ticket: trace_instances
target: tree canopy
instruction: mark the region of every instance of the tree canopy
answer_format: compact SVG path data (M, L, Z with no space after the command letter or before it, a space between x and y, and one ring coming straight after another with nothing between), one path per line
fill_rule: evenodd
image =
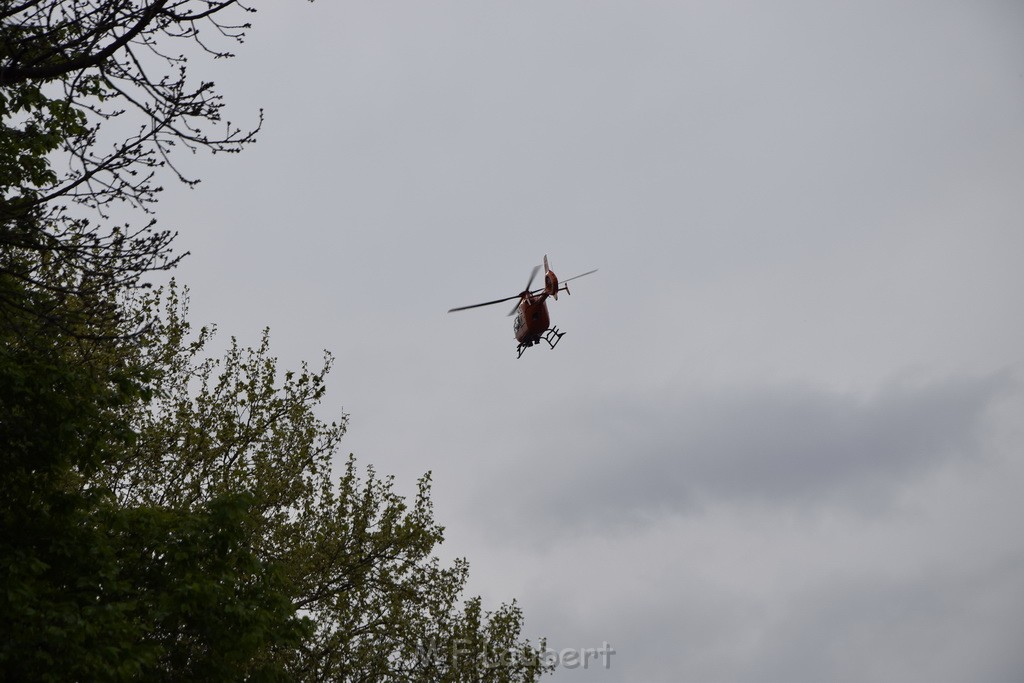
M327 353L320 368L279 372L266 331L258 348L242 348L232 339L221 357L211 351L213 328L194 329L188 321L186 289L175 284L148 292L150 274L177 264L172 232L156 229L154 210L162 176L195 183L176 167L180 149L235 152L251 142L262 117L248 130L222 121L222 101L210 82L192 80L189 60L224 56L245 34L251 9L232 0L2 0L0 9L0 468L0 677L13 680L461 680L534 681L548 669L542 658L544 643L522 638L522 613L514 601L486 611L478 598L463 596L469 567L464 559L445 566L435 554L444 532L433 516L429 471L420 479L412 501L396 493L393 479L338 452L348 418L318 418L333 358ZM109 208L119 202L143 215L142 227L111 224Z

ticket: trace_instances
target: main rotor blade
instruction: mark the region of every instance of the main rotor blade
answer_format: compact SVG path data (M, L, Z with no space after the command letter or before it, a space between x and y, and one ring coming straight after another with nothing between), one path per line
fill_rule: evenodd
M520 299L524 293L529 292L530 287L541 267L539 264L532 269L526 288L523 293L492 301L449 309L448 313L487 306L515 299ZM510 314L515 313L518 303Z
M532 270L527 284L523 291L529 291L533 281L541 267L540 265L536 265Z
M559 282L563 283L580 278L593 273L597 272L598 268L590 271L577 275L561 281Z
M470 309L482 307L504 302L514 299L518 299L522 296L519 294L500 299L482 303L454 308L448 310L448 313Z

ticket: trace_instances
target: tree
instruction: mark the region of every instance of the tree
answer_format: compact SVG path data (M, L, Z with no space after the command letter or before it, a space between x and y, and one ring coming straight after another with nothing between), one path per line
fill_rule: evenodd
M148 273L173 268L182 256L172 253L173 232L156 229L154 218L141 227L109 226L69 209L75 204L98 210L103 219L113 203L123 203L150 212L160 189L155 173L164 166L186 184L198 183L177 169L174 152L179 149L236 152L253 141L260 124L247 131L222 120L223 101L209 81L194 82L188 75L189 56L232 57L224 46L242 41L249 24L239 20L252 10L233 0L3 0L0 4L0 232L0 273L37 289L52 287L52 280L38 273L53 261L77 274L53 295L78 294L80 300L96 304L102 292L140 287ZM88 311L85 320L100 325L117 315L117 307L106 306ZM67 162L59 174L50 162L55 154ZM55 320L53 308L34 311Z
M522 615L515 603L484 613L478 597L459 605L469 569L464 559L443 567L433 553L443 539L443 528L433 519L429 471L419 482L411 505L394 491L392 477L380 478L371 465L362 470L350 455L336 480L331 469L348 420L344 415L330 424L317 417L332 359L328 354L321 369L278 374L276 361L270 354L268 332L257 349L241 349L233 339L223 359L202 358L213 331L204 327L191 339L185 303L174 285L168 289L166 311L140 350L160 372L153 383L154 399L149 410L136 416L137 439L130 457L118 460L104 472L104 482L127 508L142 504L188 512L239 489L248 490L260 509L254 550L261 559L282 569L296 608L310 619L314 631L287 662L289 672L304 680L484 680L533 681L545 670L542 664L543 641L535 645L521 639Z
M284 664L273 653L296 648L308 633L309 623L296 613L287 582L278 567L253 552L261 512L246 490L227 492L187 511L147 504L122 507L102 484L102 472L131 453L137 440L133 416L145 411L152 392L153 371L139 362L138 337L115 334L84 337L13 306L0 326L0 517L0 667L0 678L14 680L209 678L231 679L284 673ZM27 287L9 289L10 301L34 295Z
M186 67L192 56L231 56L214 42L239 42L249 25L239 20L251 11L234 0L0 0L0 468L0 678L16 680L256 679L290 677L313 680L533 681L545 671L538 646L521 639L522 614L514 602L487 613L477 597L461 602L468 569L464 559L444 567L433 554L444 533L432 516L429 472L420 480L413 503L395 493L392 480L349 458L339 473L331 472L346 418L328 424L316 417L331 359L318 371L287 372L280 380L266 334L260 348L241 350L234 341L221 361L201 359L212 332L204 329L192 337L176 287L167 290L168 305L146 292L148 274L176 265L172 232L156 230L153 217L142 228L110 224L109 211L116 202L152 214L160 168L194 185L174 162L176 149L238 152L256 134L221 121L222 102L210 83L190 81Z
M221 126L223 102L210 81L190 82L186 50L220 59L234 56L217 43L241 43L250 24L237 20L253 10L233 0L6 0L0 7L4 38L0 54L0 87L5 89L8 113L23 115L20 127L9 127L4 131L23 147L42 144L45 151L61 149L71 162L63 175L54 174L36 149L30 149L35 165L15 178L16 198L30 205L42 205L64 196L99 208L117 200L145 207L155 200L154 170L168 165L184 182L196 183L179 172L173 162L174 147L206 148L214 152L235 152L254 140L255 130L244 131L228 122L218 134L210 131ZM119 122L120 140L109 149L100 148L101 125ZM183 52L172 55L173 44L179 44Z

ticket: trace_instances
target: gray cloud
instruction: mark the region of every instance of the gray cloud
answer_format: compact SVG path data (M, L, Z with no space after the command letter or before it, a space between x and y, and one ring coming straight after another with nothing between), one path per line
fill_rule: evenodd
M880 513L891 493L948 460L979 458L987 409L1017 385L1007 373L975 378L959 378L917 386L890 384L867 396L789 385L615 400L598 404L571 428L561 426L567 440L549 444L543 456L512 488L518 497L507 503L528 517L549 520L548 529L556 535L582 527L632 525L668 514L684 514L716 502L806 507L821 504L851 506L864 513ZM502 471L502 479L518 475Z

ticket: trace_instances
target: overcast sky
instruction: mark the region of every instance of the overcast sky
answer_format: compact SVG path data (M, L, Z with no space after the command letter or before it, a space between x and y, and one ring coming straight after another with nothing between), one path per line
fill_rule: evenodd
M470 559L472 591L494 605L516 598L525 610L527 636L547 636L551 649L614 647L609 667L558 668L554 681L1011 681L1024 677L1024 452L1024 267L1024 4L1013 0L646 2L642 1L344 2L264 2L237 60L192 67L225 93L232 119L245 124L266 108L259 144L239 156L188 157L182 167L204 179L197 190L169 187L160 206L161 225L181 231L179 247L193 252L177 274L192 290L193 317L252 344L266 325L284 366L336 354L324 416L351 415L343 452L396 477L403 492L432 469L437 519L448 528L444 556ZM562 279L598 267L550 307L552 319L566 334L557 349L533 348L518 360L506 306L446 314L448 308L515 294L545 253Z

